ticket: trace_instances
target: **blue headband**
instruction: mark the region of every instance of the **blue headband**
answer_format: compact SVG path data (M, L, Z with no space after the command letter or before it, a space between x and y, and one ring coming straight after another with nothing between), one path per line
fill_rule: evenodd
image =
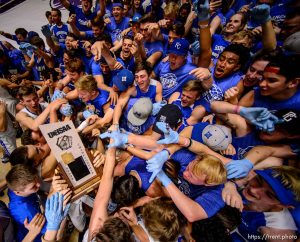
M297 203L295 196L291 190L285 187L284 186L281 181L281 179L278 175L278 177L274 177L273 174L274 171L271 169L266 169L264 170L256 170L255 172L265 180L270 186L275 193L281 204L286 205L291 205L295 206Z
M123 10L123 5L120 3L113 3L112 6L115 7L121 7Z

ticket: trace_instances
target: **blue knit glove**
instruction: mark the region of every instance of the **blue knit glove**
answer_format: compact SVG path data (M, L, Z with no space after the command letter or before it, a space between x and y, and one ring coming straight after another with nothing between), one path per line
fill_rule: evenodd
M167 104L167 102L161 101L163 102L158 102L153 104L152 113L153 116L156 116L158 112L159 112L161 108Z
M191 44L190 50L192 51L193 55L198 55L196 56L200 55L200 42L197 40L195 41Z
M209 0L196 0L193 5L194 10L197 15L198 19L199 22L207 20L210 18L209 7Z
M83 110L83 115L84 119L86 119L95 113L91 110L85 110L84 112Z
M99 136L101 139L107 138L111 138L115 141L113 143L108 145L108 148L115 147L121 148L124 147L125 144L128 143L128 134L122 133L118 131L109 132L111 131L109 131L104 133Z
M72 108L70 104L65 104L61 106L60 109L60 113L65 116L67 117L72 116L73 112Z
M177 144L179 140L179 134L175 131L174 131L169 127L167 123L163 122L157 122L156 125L164 134L164 139L157 141L158 144Z
M169 177L165 174L165 172L161 170L157 175L156 177L160 180L163 186L166 187L170 184L172 183L172 182Z
M68 209L69 211L70 204L69 204L63 209L64 196L60 193L57 192L49 198L48 198L46 202L45 215L47 222L47 230L52 230L57 231L59 228L62 221L66 216L68 213Z
M249 10L251 11L251 17L253 21L254 22L258 25L261 25L265 23L270 20L271 20L270 11L270 6L266 4L256 5L253 9Z
M45 37L46 38L51 38L52 34L49 27L47 26L49 25L44 25L41 27L41 31Z
M53 94L51 98L51 102L55 101L55 100L60 98L64 98L66 95L64 92L57 89L56 89Z
M246 177L253 167L253 165L251 161L247 159L243 159L239 160L232 160L228 163L225 166L227 170L227 178L229 179Z
M164 164L168 159L169 157L169 152L166 150L162 150L162 151L156 154L150 159L146 161L147 163L147 164L146 168L148 172L152 172L152 174L149 180L150 183L154 180L158 173L161 171Z

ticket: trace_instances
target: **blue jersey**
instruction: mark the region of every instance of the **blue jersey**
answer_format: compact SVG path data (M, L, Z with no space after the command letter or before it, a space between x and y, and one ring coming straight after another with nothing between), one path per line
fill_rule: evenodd
M115 17L110 17L110 23L106 25L106 27L107 31L111 34L112 42L119 41L122 39L121 32L129 27L130 19L131 18L125 17L122 18L120 23L117 23L114 18Z
M76 6L72 5L70 5L70 10L69 8L70 13L72 13L76 14L76 27L81 31L86 31L91 29L88 26L88 22L92 20L97 14L96 12L92 12L86 13L88 14L83 13L82 9Z
M219 56L223 51L226 47L230 45L230 42L225 40L223 36L218 34L214 34L212 37L212 58L217 59Z
M142 134L146 132L153 124L155 120L155 117L151 115L148 118L145 123L140 126L136 126L130 123L127 118L128 114L130 110L138 99L136 98L130 98L128 103L126 109L121 117L120 122L120 127L125 129L126 131L131 132L135 134Z
M86 55L82 57L82 59L84 63L85 68L85 72L90 75L92 74L92 64L94 60L94 56L88 57Z
M131 171L133 171L137 173L141 180L142 184L141 189L145 192L146 192L152 183L149 182L150 176L151 178L152 173L147 171L146 166L146 161L140 158L133 156L132 158L126 166L125 169L125 174L128 175L129 175Z
M93 76L102 75L103 75L102 72L100 65L100 63L95 61L96 60L92 60L91 65L91 72Z
M27 197L22 197L17 195L12 191L9 188L8 192L9 200L9 205L8 203L10 214L14 221L17 229L16 234L17 232L17 241L22 241L26 235L27 235L28 231L24 226L24 221L27 217L29 223L37 213L41 213L39 201L38 197L35 193ZM42 229L41 233L38 235L34 241L35 242L41 241L41 235L45 233L46 231L46 224L45 224Z
M191 63L187 63L177 69L172 71L170 68L170 64L168 60L167 62L160 62L156 67L154 70L155 74L158 79L159 76L159 79L162 85L163 91L163 98L168 99L171 95L173 93L177 91L181 91L184 84L190 80L195 80L195 76L194 76L188 73L197 67Z
M137 94L135 97L136 98L146 97L150 98L153 103L155 102L156 93L157 81L153 79L151 79L150 82L150 84L148 88L147 92L142 92L138 85L136 83L135 86Z
M147 59L149 57L156 52L160 52L163 53L163 46L161 42L162 41L156 41L152 42L144 42L144 47L146 54Z
M300 89L298 89L296 93L291 97L285 100L276 100L270 97L261 95L260 92L259 88L254 89L254 100L253 107L264 107L268 109L269 111L274 112L285 109L289 109L292 107L296 110L300 110Z
M116 60L121 63L124 67L124 68L129 70L134 73L135 65L135 58L132 56L130 59L124 60L120 57L117 57Z
M108 102L107 101L109 94L108 92L104 91L99 89L99 93L97 97L94 99L87 102L87 104L93 105L95 108L95 115L96 113L99 117L103 117L104 116L103 105Z
M65 41L65 40L69 32L68 27L68 25L64 23L63 22L62 26L59 26L55 25L51 27L51 31L56 38L58 39L59 43L63 43L64 45Z

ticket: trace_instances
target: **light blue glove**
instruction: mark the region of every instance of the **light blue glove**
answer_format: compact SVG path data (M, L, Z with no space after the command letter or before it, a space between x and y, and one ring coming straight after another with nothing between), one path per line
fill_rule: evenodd
M108 148L115 147L121 148L124 147L125 144L128 143L128 134L122 133L118 131L115 131L111 132L109 131L99 135L99 137L102 139L107 138L111 138L115 141L113 143L108 145Z
M64 196L60 193L57 192L49 198L48 198L46 202L45 215L47 222L47 230L52 230L57 231L59 228L62 221L66 216L68 213L68 209L69 211L70 204L69 204L63 209Z
M200 42L197 40L195 41L191 44L190 50L192 51L193 55L200 55Z
M253 165L250 160L246 159L241 159L243 160L233 160L226 164L225 166L227 170L227 178L229 179L238 178L246 177L253 167Z
M34 50L38 49L34 46L33 46L29 43L25 42L21 42L19 48L22 52L24 54L29 55L27 56L31 57L34 51Z
M199 22L207 20L210 18L209 7L209 0L196 0L193 5L194 10L198 18L198 20Z
M156 125L164 134L164 139L157 141L158 144L177 144L179 140L179 134L175 131L174 131L170 128L169 128L167 123L163 122L157 122Z
M51 38L52 34L49 27L47 26L49 25L44 25L41 27L41 31L45 37L46 38Z
M65 116L67 117L72 116L73 112L72 108L70 104L65 104L61 106L60 109L60 113Z
M152 113L153 116L156 116L158 112L159 112L161 108L167 104L167 102L161 101L163 102L158 102L153 104Z
M250 10L251 14L252 21L259 25L261 25L265 23L270 20L271 20L270 11L270 6L266 4L261 4L256 6Z
M53 94L51 98L51 102L55 101L55 100L60 98L64 98L66 95L64 92L57 89L56 89Z
M85 110L84 112L83 110L83 115L84 119L86 119L95 113L91 110Z
M268 109L260 107L252 107L248 108L242 107L241 109L240 107L240 112L239 114L246 119L251 123L257 127L259 129L267 131L270 130L274 130L274 125L278 122L278 118L274 115L269 112Z
M162 151L156 154L150 159L146 161L147 163L147 164L146 168L148 172L152 172L152 174L149 180L150 183L154 180L158 173L161 171L164 164L168 159L169 157L169 152L166 150L162 150Z
M160 180L163 186L166 187L171 183L172 183L171 179L166 175L164 171L161 170L157 175L156 177Z

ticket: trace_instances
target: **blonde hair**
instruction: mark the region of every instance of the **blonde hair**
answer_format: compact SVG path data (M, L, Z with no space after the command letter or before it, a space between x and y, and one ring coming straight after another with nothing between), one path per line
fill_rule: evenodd
M197 80L191 80L186 83L185 84L182 89L182 90L187 91L194 91L198 92L199 97L200 95L200 94L204 92L204 90L202 86L201 81Z
M292 190L292 191L295 195L297 201L300 201L300 170L290 166L281 166L279 167L271 167L271 168L273 171L272 175L276 178L276 177L280 177L281 183L287 188Z
M180 235L181 229L184 225L186 221L184 217L173 202L173 201L168 198L160 198L151 201L145 205L142 209L142 214L145 226L153 239L160 241L169 242L173 242Z
M92 75L86 75L81 77L80 77L78 81L75 84L76 89L80 90L84 90L92 92L93 91L98 91L97 83L95 79Z
M175 19L179 11L179 7L177 3L171 2L167 4L164 9L164 16L174 16Z
M206 154L201 154L196 157L194 161L194 164L192 168L192 173L196 175L197 176L206 175L206 178L205 183L208 185L218 185L226 182L227 178L227 172L225 167L220 159L214 156Z

